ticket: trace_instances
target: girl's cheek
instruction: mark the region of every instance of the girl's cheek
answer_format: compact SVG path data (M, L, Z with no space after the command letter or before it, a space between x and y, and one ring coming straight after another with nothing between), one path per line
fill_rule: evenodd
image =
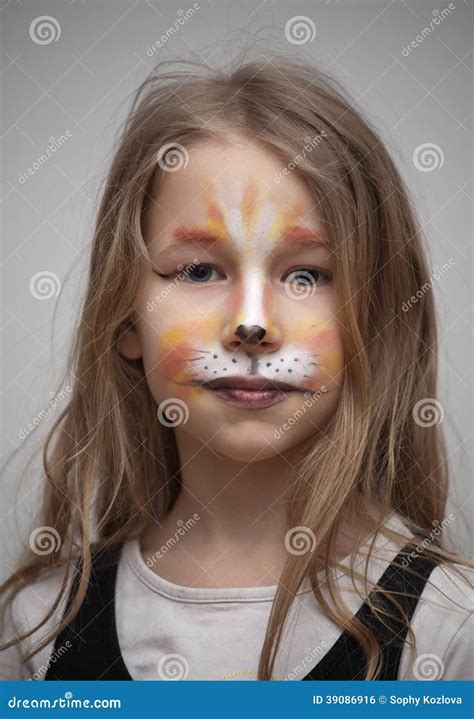
M214 341L218 330L219 316L215 314L204 318L183 323L181 318L173 323L168 317L167 327L159 327L156 323L152 331L153 337L149 343L149 352L150 360L156 369L156 373L162 378L177 384L182 384L192 381L196 375L194 368L197 360L202 359L205 348Z
M292 335L292 340L305 350L312 358L315 363L308 379L308 384L312 390L318 389L322 386L326 386L328 390L341 383L344 366L344 350L340 330L332 323L322 321L310 324L301 322L293 326Z
M320 355L321 369L327 379L327 384L339 384L341 383L344 366L344 356L342 350L336 346L334 349L328 349Z
M202 394L202 388L189 384L193 379L193 364L192 359L197 356L193 346L195 338L198 346L203 346L195 337L191 339L190 332L180 327L160 331L156 333L153 341L149 343L145 358L148 382L157 403L175 398L187 405Z

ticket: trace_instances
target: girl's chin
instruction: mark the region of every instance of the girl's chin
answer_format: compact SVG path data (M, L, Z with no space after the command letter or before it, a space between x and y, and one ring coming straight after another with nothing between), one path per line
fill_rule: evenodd
M213 451L222 456L240 462L256 462L279 455L298 445L314 433L314 427L307 428L307 435L301 436L303 432L283 431L277 423L264 422L254 419L241 420L243 421L230 424L212 426L208 425L206 433L209 433L209 438L204 438L201 431L196 439L205 440L206 445Z
M283 453L270 444L261 444L255 443L251 448L248 444L241 446L237 443L228 444L220 442L218 447L212 448L218 452L221 457L227 458L233 461L249 464L255 462L263 461L274 457Z

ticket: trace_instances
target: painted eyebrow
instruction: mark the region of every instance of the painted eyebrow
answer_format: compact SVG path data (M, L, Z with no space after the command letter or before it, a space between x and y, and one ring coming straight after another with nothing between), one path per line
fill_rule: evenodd
M205 229L195 228L187 228L179 226L174 229L171 236L173 241L164 249L159 253L159 257L161 258L174 256L181 248L191 247L196 245L207 246L210 248L217 243L222 247L221 239L218 235Z
M172 235L173 241L172 247L179 245L185 245L191 243L199 243L212 245L213 244L220 241L221 239L218 235L205 229L193 228L187 228L180 226L174 229L174 231Z
M213 244L222 240L219 236L212 232L202 229L185 228L180 226L175 229L172 236L174 240L173 246L190 243L194 243ZM329 244L317 231L299 226L295 226L283 233L282 240L290 244L309 246L320 245L329 246Z
M320 235L317 231L307 228L297 226L292 228L283 234L282 239L290 244L295 245L308 246L321 245L326 247L330 247L330 243Z

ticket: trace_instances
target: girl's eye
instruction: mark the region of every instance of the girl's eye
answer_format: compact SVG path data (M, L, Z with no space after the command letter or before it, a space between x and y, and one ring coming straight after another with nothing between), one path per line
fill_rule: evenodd
M178 265L177 269L172 274L166 274L153 270L158 276L164 279L170 279L174 277L179 281L196 283L206 283L215 280L223 279L225 277L217 270L211 266L203 264L195 264L191 263L187 265Z
M222 279L226 279L224 275L211 265L199 264L191 264L183 267L179 264L176 272L172 274L181 281L190 282L196 284L200 283L203 284ZM283 280L286 283L296 284L297 286L314 287L322 285L330 281L332 276L316 268L300 268L290 272ZM155 270L156 274L163 278L170 279L172 275L159 273Z
M294 283L300 286L314 286L314 287L322 285L330 281L331 279L330 275L315 268L300 268L289 273L284 280L285 283Z
M214 268L208 265L189 265L182 270L181 274L184 280L190 281L196 283L204 283L218 279L222 279L222 275Z

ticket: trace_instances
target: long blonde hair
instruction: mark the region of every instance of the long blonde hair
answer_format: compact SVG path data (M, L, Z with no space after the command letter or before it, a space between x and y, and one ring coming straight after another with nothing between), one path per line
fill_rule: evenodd
M76 598L64 620L28 656L45 647L76 614L84 598L90 574L91 548L107 548L135 536L139 528L168 514L180 491L180 470L174 432L156 421L156 406L146 382L142 360L126 360L117 350L118 339L134 323L134 302L150 262L141 224L155 174L162 172L156 161L158 152L166 143L179 143L187 149L204 139L215 139L235 130L263 144L287 165L298 157L296 170L312 189L324 230L334 247L339 318L347 362L339 407L324 433L304 448L288 508L288 528L303 526L315 533L316 552L289 556L278 585L260 658L258 679L271 679L284 624L296 592L305 576L310 578L316 600L330 619L353 633L368 655L366 679L375 678L380 670L380 649L369 631L355 619L340 597L332 568L337 565L334 550L343 510L364 504L375 507L381 521L397 510L414 533L427 533L444 520L448 481L444 447L438 424L414 422L413 411L418 401L436 398L436 325L432 293L426 291L407 313L402 304L427 282L429 275L420 232L402 180L381 140L334 81L307 64L276 56L272 63L251 60L221 74L188 62L182 68L159 66L138 90L121 135L100 204L90 262L89 281L80 322L70 352L69 367L75 379L70 400L50 430L43 451L45 489L40 525L55 528L61 539L61 551L41 555L29 550L20 566L0 588L12 599L21 588L56 567L65 568L60 594L42 622L17 642L41 627L51 617L66 590L73 562L80 557L83 572ZM426 553L452 563L464 561L442 547L442 542L426 547ZM314 558L322 547L328 600L316 578ZM314 136L324 137L310 153L301 150ZM395 539L402 537L382 527L378 530Z

